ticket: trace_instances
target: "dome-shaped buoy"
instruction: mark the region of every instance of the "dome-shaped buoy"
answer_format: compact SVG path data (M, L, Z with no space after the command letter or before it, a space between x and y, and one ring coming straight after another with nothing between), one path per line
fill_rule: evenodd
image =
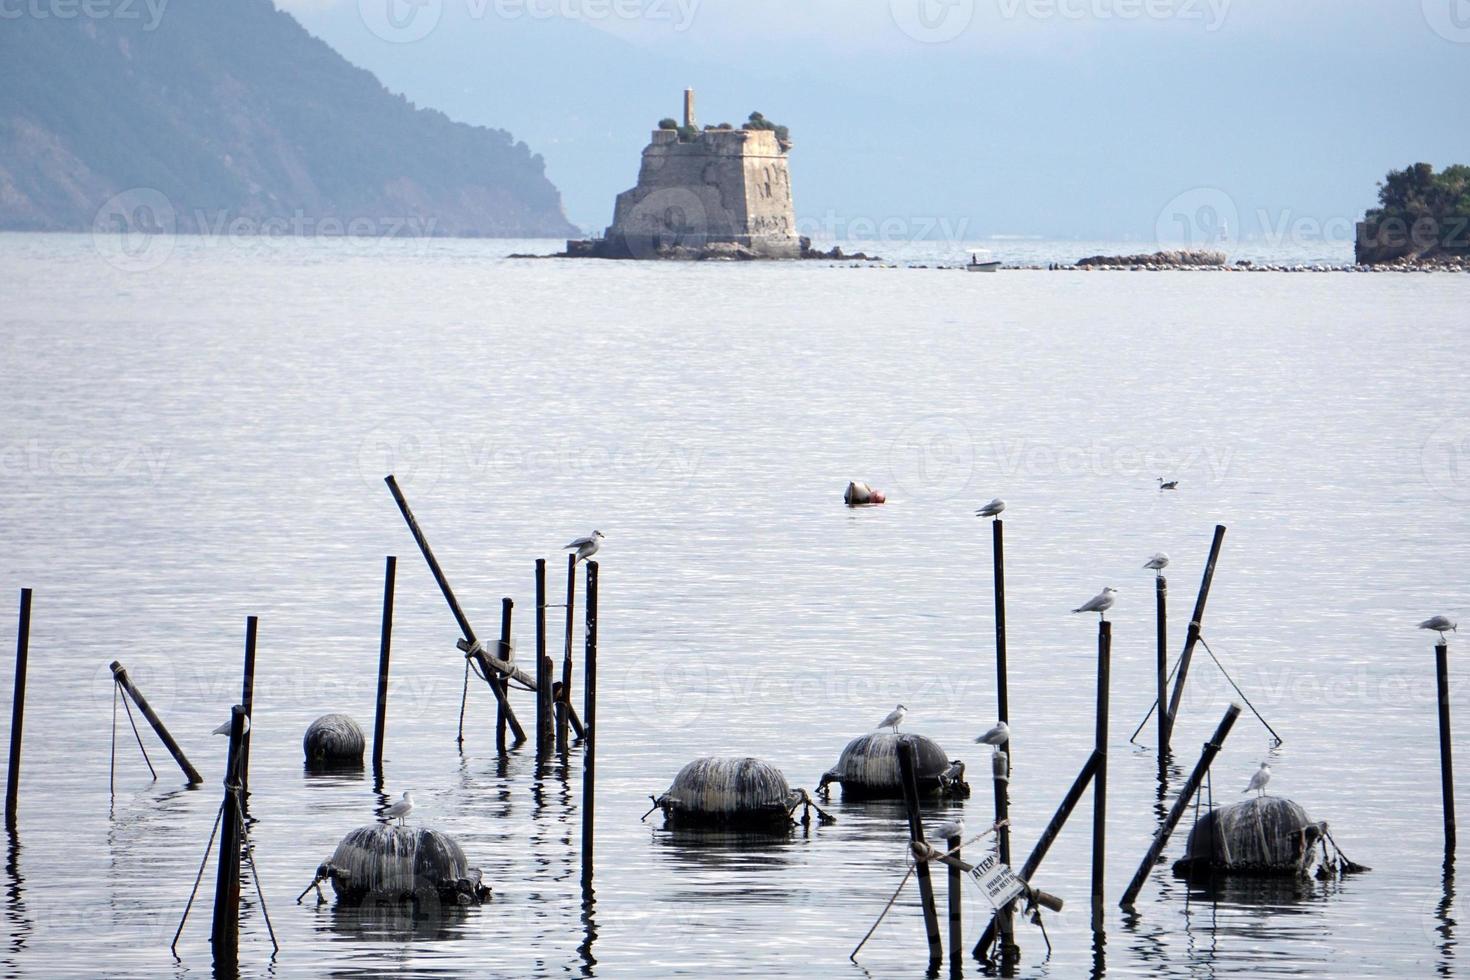
M850 507L864 506L882 504L886 502L886 497L883 493L864 482L856 481L850 481L844 494L844 503Z
M833 819L818 808L804 789L792 789L779 769L759 759L710 757L693 761L681 769L666 792L654 799L654 809L663 809L667 825L780 829L791 825L795 809L805 806L802 822L810 822L810 809L816 809L824 823Z
M1283 798L1264 796L1238 803L1222 806L1203 815L1190 831L1184 857L1173 865L1175 876L1188 877L1220 873L1269 876L1343 873L1369 870L1348 860L1335 846L1324 822L1314 822L1301 805Z
M362 766L366 739L362 730L351 717L340 713L331 713L318 718L310 724L303 738L303 747L306 764L309 768L324 768Z
M380 823L355 828L341 840L330 859L318 868L317 881L329 880L340 905L358 905L368 902L393 902L408 901L455 906L479 904L490 897L490 889L482 883L481 869L469 866L462 848L453 838L441 832L421 827L401 827Z
M951 761L936 742L922 735L884 731L861 736L851 741L843 750L836 766L821 777L817 792L824 792L829 783L836 782L842 786L844 797L856 799L901 799L903 794L897 748L905 738L914 744L917 765L916 776L920 793L967 799L971 789L964 779L965 765L959 760Z

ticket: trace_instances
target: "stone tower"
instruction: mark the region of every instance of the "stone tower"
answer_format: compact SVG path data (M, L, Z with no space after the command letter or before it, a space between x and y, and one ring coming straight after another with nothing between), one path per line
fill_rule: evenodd
M802 247L797 233L788 166L789 141L780 139L772 129L709 129L693 132L694 92L685 91L685 130L659 129L653 132L651 142L644 150L637 186L617 196L613 223L601 241L569 244L568 253L615 258L798 258Z

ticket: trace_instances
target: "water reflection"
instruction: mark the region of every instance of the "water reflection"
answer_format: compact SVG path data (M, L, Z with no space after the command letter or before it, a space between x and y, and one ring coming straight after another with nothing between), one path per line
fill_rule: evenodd
M7 856L5 870L6 875L5 894L5 917L10 926L10 938L8 952L12 955L21 953L28 944L33 928L24 897L24 877L21 871L20 862L21 847L18 831L12 828L8 832ZM14 969L15 963L7 961L7 967Z
M1436 907L1435 916L1438 924L1433 929L1440 939L1437 946L1440 956L1437 966L1437 973L1442 976L1452 976L1454 972L1453 968L1455 943L1454 936L1455 919L1452 914L1455 893L1453 866L1446 866L1443 878L1443 895Z

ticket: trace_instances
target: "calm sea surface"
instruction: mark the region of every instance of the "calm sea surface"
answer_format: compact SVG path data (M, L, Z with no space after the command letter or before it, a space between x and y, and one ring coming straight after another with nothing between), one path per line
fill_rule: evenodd
M847 958L904 873L903 819L898 807L831 802L837 823L760 844L672 835L641 815L683 764L704 754L756 754L810 789L847 743L903 701L909 722L970 764L975 796L947 809L982 829L992 812L987 755L970 741L996 717L989 533L970 511L994 494L1006 497L1015 847L1024 856L1091 749L1096 625L1067 611L1108 584L1122 589L1114 617L1107 942L1095 951L1088 918L1089 796L1034 880L1068 902L1063 914L1020 931L1024 976L1420 976L1461 974L1462 902L1443 882L1432 641L1413 624L1435 612L1470 618L1470 391L1470 276L964 273L794 264L633 265L505 259L552 243L183 240L129 254L83 236L0 236L0 257L0 698L10 701L9 641L19 588L35 587L20 822L0 875L0 964L6 977L209 976L210 871L175 958L168 952L219 803L225 741L209 734L238 698L245 616L261 617L249 814L260 880L282 950L272 961L260 903L246 884L240 971L247 976L922 976L927 955L912 885L854 966ZM1129 921L1114 906L1160 818L1152 725L1127 742L1152 702L1153 607L1148 554L1170 553L1172 646L1178 649L1215 523L1230 526L1207 615L1206 639L1284 745L1246 711L1215 765L1214 799L1235 801L1260 760L1272 761L1272 791L1302 803L1371 874L1282 890L1194 894L1158 868ZM552 602L561 601L564 541L602 529L596 900L586 905L579 881L581 752L538 779L530 752L495 758L492 698L471 686L463 752L455 744L462 676L456 628L381 479L395 471L479 632L494 635L502 595L517 599L516 644L530 657L533 559L552 557ZM294 900L341 837L407 788L419 802L411 821L453 833L495 889L494 902L449 918L364 917ZM366 776L308 777L299 739L313 717L343 710L370 727L385 554L401 556L384 797ZM153 780L123 720L110 795L111 659L123 661L207 779L192 790L146 730ZM1187 769L1234 693L1206 655L1196 659L1174 744ZM887 507L848 512L840 497L848 478L887 490ZM1095 249L1030 244L1025 256L1070 260ZM986 921L970 887L965 928L972 942Z

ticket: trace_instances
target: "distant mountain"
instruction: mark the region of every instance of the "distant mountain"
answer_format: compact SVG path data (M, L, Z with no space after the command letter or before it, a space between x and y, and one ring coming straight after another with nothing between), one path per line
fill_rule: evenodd
M85 231L115 194L171 207L178 231L195 232L230 227L291 233L428 234L476 236L560 236L574 233L540 157L505 131L460 124L387 91L370 72L355 67L266 0L180 0L162 5L128 5L137 16L63 19L25 14L0 21L0 229Z

